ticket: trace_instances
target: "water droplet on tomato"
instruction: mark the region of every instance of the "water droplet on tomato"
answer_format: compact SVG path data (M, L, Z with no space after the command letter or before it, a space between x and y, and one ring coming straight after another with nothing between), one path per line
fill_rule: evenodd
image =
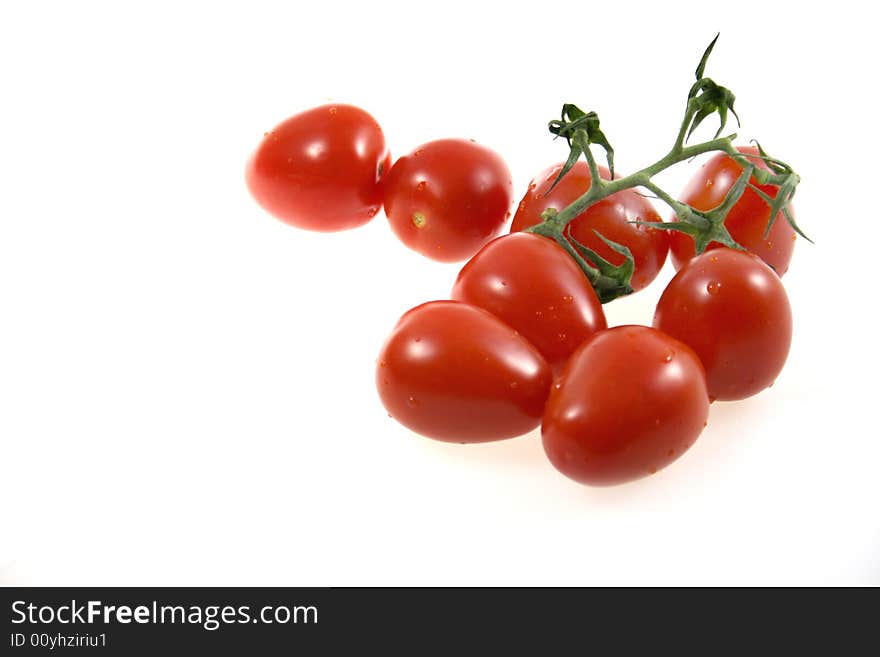
M651 466L653 467L649 468L649 474L653 475L654 474L657 472L657 467Z
M718 257L716 256L711 256L710 259L710 261L714 263L714 262L718 262Z
M654 422L655 426L660 426L661 422L660 418L656 418Z
M567 334L563 332L561 332L557 334L557 338L560 342L564 342L567 338Z
M518 382L514 381L511 381L509 385L511 389L515 389L518 388Z
M558 390L559 389L561 388L561 383L558 382L553 385L554 389Z
M710 403L714 403L718 397L711 395L710 394L708 398ZM704 425L705 426L707 425L707 421Z
M408 406L412 408L416 408L419 404L418 400L413 396L409 396L407 402Z
M509 219L511 216L511 214L509 210L505 215L505 220Z
M721 288L721 283L714 281L707 283L707 292L712 295L716 295L720 292Z
M426 181L421 181L417 184L416 189L419 191L423 191L425 190L427 185Z
M338 111L336 107L335 106L329 108L329 112L331 115L335 115L337 112Z
M543 316L543 312L539 310L538 309L535 313L536 318L542 318Z
M670 350L664 355L663 362L668 363L669 363L673 360L674 352Z
M673 449L669 449L667 453L667 456L670 457L674 456L675 450Z
M712 187L714 183L714 180L710 178L706 180L705 185L705 186L707 189Z
M551 305L549 306L548 307L548 311L552 312L555 311L555 306Z
M384 361L380 361L379 364L380 367L383 368L387 366L387 362L383 360Z
M506 287L507 285L506 281L502 281L504 280L500 281L500 285L503 287Z
M420 337L416 337L415 339L414 337L414 342L418 343L419 341L420 343L421 339Z
M422 149L419 149L415 151L413 155L416 157L420 156L422 152Z
M379 210L379 206L373 206L368 209L367 212L368 217L372 218L373 217L377 214Z
M573 302L573 296L567 295L562 297L562 299L563 303L568 304L572 304Z

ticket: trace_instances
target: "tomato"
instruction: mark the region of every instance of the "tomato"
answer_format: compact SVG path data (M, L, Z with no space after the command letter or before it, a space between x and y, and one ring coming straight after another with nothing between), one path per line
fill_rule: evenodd
M393 166L385 182L384 207L392 229L404 244L427 257L444 262L460 261L472 255L499 232L507 219L512 201L511 175L504 161L492 150L467 140L443 139L424 144L410 154L400 158Z
M581 483L595 485L614 485L652 474L674 461L695 442L707 422L709 406L704 371L698 357L688 346L657 330L641 326L621 326L596 333L574 354L550 394L542 424L543 446L552 464L565 475Z
M697 353L706 369L709 395L715 400L737 400L751 396L771 385L781 371L788 355L792 333L791 309L785 290L778 276L755 255L724 247L707 252L687 262L670 282L660 298L654 317L654 326L688 344Z
M548 238L526 233L516 233L497 238L481 249L461 270L452 290L452 298L481 307L497 316L535 345L557 373L568 358L581 343L597 331L606 328L606 319L596 294L586 277L571 257Z
M264 209L282 221L300 228L327 232L354 228L367 222L375 216L381 207L382 197L380 181L391 162L382 130L374 118L362 109L350 105L336 104L310 109L287 119L266 135L246 166L246 181L253 196Z
M624 258L609 247L596 236L595 230L610 240L628 247L634 259L634 271L631 284L634 290L644 289L655 278L665 262L668 248L668 239L664 231L628 223L633 220L658 222L662 220L649 201L630 188L598 202L583 212L570 223L572 237L615 265L623 264ZM521 231L541 222L541 213L551 207L561 211L588 190L591 180L588 163L582 160L577 162L548 196L547 192L563 165L558 164L547 169L532 181L514 216L511 232ZM609 169L598 167L603 179L610 179Z
M451 301L434 301L416 307L404 314L381 350L376 373L377 388L383 404L391 416L415 432L438 440L464 443L481 442L513 437L527 432L538 426L552 379L550 367L533 345L511 328L486 311L467 304Z
M770 217L770 208L754 190L747 188L742 196L729 212L724 224L734 240L749 251L757 255L781 276L787 271L792 257L796 234L780 211L768 237L763 237ZM708 211L720 205L727 193L742 173L742 167L727 155L722 153L714 156L705 163L690 181L680 196L680 200L701 211ZM670 248L675 269L680 269L682 265L695 255L694 240L686 234L670 231ZM760 185L752 178L751 182L768 195L775 197L778 187L770 185ZM738 147L740 152L750 155L759 153L756 147ZM749 157L750 161L762 168L767 168L761 159ZM713 242L707 248L717 248L723 245ZM794 217L794 209L789 205L789 210Z

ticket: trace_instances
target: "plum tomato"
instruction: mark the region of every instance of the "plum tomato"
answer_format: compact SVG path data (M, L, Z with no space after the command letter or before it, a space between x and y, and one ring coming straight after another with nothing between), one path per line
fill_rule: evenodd
M754 395L772 384L784 366L789 351L792 334L792 319L790 305L783 284L774 271L755 255L723 247L708 251L688 261L673 278L664 291L656 308L653 325L692 347L705 366L709 395L714 400L738 400Z
M660 222L661 218L648 200L631 188L601 200L583 212L569 224L572 236L579 242L590 248L614 265L622 265L624 258L596 236L595 231L612 241L628 247L635 261L631 285L635 291L643 289L655 278L665 262L668 249L668 239L665 231L629 223L633 221ZM591 176L587 162L580 159L549 194L547 193L563 165L558 164L547 169L532 181L514 216L511 232L521 231L541 222L541 215L548 207L562 210L587 191L591 183ZM611 177L607 168L599 166L600 175L604 180Z
M350 105L334 104L314 108L292 116L267 133L246 165L246 181L253 196L266 211L288 224L310 230L328 232L353 228L366 223L377 214L382 205L381 179L388 170L391 162L382 130L374 118L362 109Z
M781 276L787 272L791 260L797 235L780 211L768 236L764 235L770 216L770 208L754 190L747 188L741 197L729 212L725 220L725 226L733 239L747 250L757 255ZM679 199L700 211L708 211L720 205L727 193L742 173L742 167L726 154L719 153L703 164L686 186ZM679 232L670 231L669 237L672 262L677 270L696 254L692 237ZM773 198L779 189L772 185L758 185L754 179L750 181L759 189ZM759 154L756 147L738 147L739 151L750 156ZM748 157L756 166L767 169L766 165L759 157ZM719 248L720 244L711 242L708 248ZM789 205L788 209L794 217L793 207Z
M528 233L514 233L497 238L482 248L460 271L452 291L452 298L469 303L489 311L520 333L539 350L557 374L579 345L594 333L607 327L602 306L587 278L572 258L548 238Z
M697 356L688 346L657 330L641 326L620 326L597 333L576 351L551 391L542 422L542 444L552 464L565 475L581 483L593 485L614 485L652 474L674 461L694 443L705 426L709 407L704 370Z
M465 443L483 442L513 437L526 433L538 426L552 380L550 367L535 347L513 329L483 309L455 301L434 301L417 306L403 315L381 350L376 371L376 383L381 400L390 415L416 433L442 441Z
M384 184L384 208L393 231L406 246L430 258L443 262L456 262L469 257L500 232L509 215L512 198L511 174L501 157L493 151L472 141L457 139L443 139L426 143L395 162Z

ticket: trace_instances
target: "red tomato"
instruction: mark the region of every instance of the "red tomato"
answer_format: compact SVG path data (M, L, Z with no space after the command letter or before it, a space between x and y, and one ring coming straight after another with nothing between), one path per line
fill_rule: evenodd
M400 158L393 166L385 183L384 206L392 229L404 244L427 257L444 262L460 261L472 255L499 232L507 219L512 199L511 175L503 160L494 152L469 140L444 139L426 143L410 154Z
M357 227L367 222L379 212L382 200L380 180L391 164L382 130L374 118L360 108L340 104L323 106L308 110L289 118L267 134L247 164L246 181L253 196L263 208L281 220L296 227L319 231L336 231Z
M747 188L740 199L729 212L724 224L734 240L773 267L780 276L787 271L792 257L796 234L780 211L768 237L763 237L770 215L769 206L755 191ZM720 205L727 193L742 173L742 167L723 152L714 156L704 164L688 184L679 199L700 211L708 211ZM693 239L686 234L670 231L669 239L673 265L678 269L696 254ZM777 192L777 186L759 184L752 178L751 182L773 198ZM751 155L759 153L756 147L738 147L739 151ZM760 159L749 157L750 161L763 168L768 168ZM717 248L723 245L713 241L708 248ZM789 205L789 210L794 217L794 209Z
M674 461L694 443L704 427L708 416L709 405L703 368L697 356L688 346L657 330L641 326L621 326L597 333L574 354L551 392L544 414L542 429L543 446L553 465L564 474L581 483L595 485L614 485L652 474Z
M494 314L534 344L557 373L568 358L581 343L597 331L607 327L602 307L589 281L570 256L549 239L528 233L516 233L497 238L481 249L461 270L452 291L452 298L478 306Z
M464 443L481 442L518 436L535 428L539 423L552 379L550 367L533 345L490 313L470 305L453 301L435 301L418 306L404 314L381 350L376 375L377 386L382 402L391 416L415 432L438 440Z
M631 189L617 193L593 205L574 219L570 225L572 237L615 265L623 264L624 258L609 247L596 236L595 230L610 240L628 247L634 259L634 270L631 285L635 291L645 288L655 278L665 262L668 248L668 239L664 231L651 229L628 222L637 220L659 222L661 218L648 200ZM547 192L563 165L558 164L547 169L532 181L514 216L511 232L521 231L541 222L541 213L549 207L562 210L587 191L591 182L589 167L585 161L578 161L548 196ZM601 178L610 180L610 173L605 167L599 167Z
M687 262L671 281L660 298L654 318L654 326L687 344L698 354L706 370L709 395L712 399L737 400L751 396L771 385L781 371L788 355L792 332L791 310L785 290L778 276L755 255L726 248L720 248L705 253Z

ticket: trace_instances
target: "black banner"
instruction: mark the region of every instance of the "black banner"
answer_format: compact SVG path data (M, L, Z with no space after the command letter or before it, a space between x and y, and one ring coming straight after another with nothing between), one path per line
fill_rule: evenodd
M479 648L494 654L503 649L547 655L573 649L588 654L601 648L624 653L647 649L680 651L689 646L713 655L716 647L761 652L774 645L788 650L806 640L814 649L825 644L838 650L868 632L877 611L876 590L869 592L875 603L849 609L850 592L829 592L608 589L319 589L302 588L2 588L0 594L4 633L0 641L0 654L103 654L107 655L220 654L357 654L386 650L416 655L440 650L450 654L470 654ZM836 633L834 620L844 624L843 633Z

